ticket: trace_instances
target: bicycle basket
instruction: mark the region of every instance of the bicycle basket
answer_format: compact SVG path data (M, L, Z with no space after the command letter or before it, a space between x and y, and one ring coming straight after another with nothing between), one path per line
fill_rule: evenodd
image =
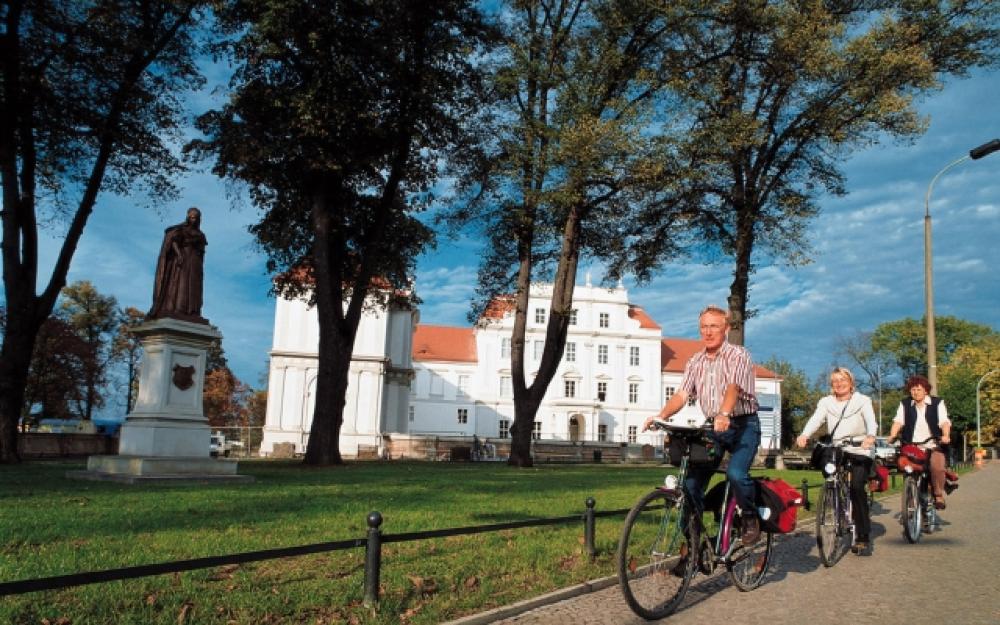
M710 439L701 439L691 440L683 436L671 436L668 445L668 454L670 465L679 466L686 451L690 449L689 466L708 466L714 464L718 459L718 451L714 442Z
M836 465L839 464L841 449L832 445L828 436L824 436L819 439L813 449L811 455L810 463L813 468L817 470L822 470L827 463L832 462Z
M915 472L923 472L927 458L927 452L916 446L917 445L907 444L901 447L897 464L900 471L907 471L908 469Z

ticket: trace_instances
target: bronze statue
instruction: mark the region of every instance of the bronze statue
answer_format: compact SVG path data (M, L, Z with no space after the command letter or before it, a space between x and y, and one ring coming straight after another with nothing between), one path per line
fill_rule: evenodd
M167 228L159 255L155 277L152 309L148 312L147 319L172 318L199 323L209 323L201 315L203 299L203 262L207 239L200 229L201 211L193 207L188 210L185 222Z

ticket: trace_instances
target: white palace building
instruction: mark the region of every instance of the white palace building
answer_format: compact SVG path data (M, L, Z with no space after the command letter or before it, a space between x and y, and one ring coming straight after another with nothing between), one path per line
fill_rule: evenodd
M514 413L509 346L514 322L513 308L495 304L476 327L460 327L420 324L418 310L400 306L364 313L355 344L340 443L341 454L350 458L365 450L387 457L406 456L399 449L414 449L416 440L441 438L502 443L508 436ZM532 438L541 441L616 443L623 447L660 444L659 434L640 432L644 419L656 413L680 385L685 362L701 347L698 340L662 337L661 327L639 306L630 303L625 288L593 287L589 282L574 290L574 308L563 358L537 414ZM315 310L302 301L278 298L270 362L268 404L261 453L270 456L276 443L292 453L304 453L312 419L317 368L318 323ZM762 450L779 448L781 379L758 365L755 390L761 405ZM551 295L550 284L532 287L526 342L526 370L540 361ZM681 418L701 419L700 409L689 404L681 414Z

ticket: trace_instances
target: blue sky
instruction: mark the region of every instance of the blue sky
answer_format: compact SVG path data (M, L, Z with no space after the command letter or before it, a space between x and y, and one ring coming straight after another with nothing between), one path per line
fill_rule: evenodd
M1000 73L977 72L969 79L950 81L942 91L919 101L919 110L930 119L927 133L910 145L885 144L857 152L843 163L849 194L841 198L821 197L821 214L812 225L813 263L803 267L762 266L752 278L750 304L760 312L747 326L747 344L758 362L775 355L816 377L833 364L836 338L875 328L880 322L923 315L923 197L932 178L940 169L982 143L1000 137ZM164 228L182 221L187 206L202 208L202 227L208 239L204 315L223 332L225 351L236 376L259 388L273 332L274 306L262 256L255 248L246 227L259 217L250 206L235 207L230 190L202 167L181 180L182 198L157 212L145 207L143 199L101 195L71 266L69 280L91 280L101 292L114 295L121 305L149 309L156 258ZM1000 278L994 268L1000 265L1000 151L981 160L964 162L937 180L932 197L935 307L937 315L953 315L1000 328ZM641 289L626 282L632 302L644 306L668 336L696 337L696 313L707 303L725 304L731 277L730 265L672 264ZM481 248L476 239L441 240L437 249L420 257L415 286L422 299L421 321L432 324L465 325ZM221 72L190 102L194 112L221 104ZM63 227L57 223L43 233L41 275L47 277ZM582 262L580 278L590 269L597 283L601 268Z

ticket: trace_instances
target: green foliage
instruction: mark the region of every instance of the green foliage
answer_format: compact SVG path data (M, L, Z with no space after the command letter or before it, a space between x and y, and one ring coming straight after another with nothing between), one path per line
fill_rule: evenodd
M927 335L925 321L907 318L900 320L879 324L873 332L870 341L871 349L876 352L882 352L888 354L892 362L899 370L902 382L911 375L926 375L927 367ZM946 365L960 346L972 344L998 333L989 326L959 319L953 316L935 316L935 338L937 346L937 360L939 365Z
M673 116L669 128L678 141L666 158L687 165L679 199L699 231L708 260L720 255L734 261L734 279L730 293L730 307L737 324L747 317L749 278L755 268L766 262L804 263L810 260L806 226L819 209L815 201L821 193L844 194L844 179L839 166L849 152L888 139L913 139L926 127L914 108L915 96L940 87L940 77L996 62L998 46L998 0L947 2L830 3L775 0L694 0L674 4L678 15L673 25L683 37L676 50L669 91ZM639 265L659 263L655 246ZM730 339L742 343L742 327Z
M199 158L215 157L214 173L246 186L263 219L250 230L268 257L268 269L282 272L275 278L276 289L286 295L310 297L319 311L319 360L314 417L305 461L315 464L340 463L339 441L352 347L365 305L385 305L407 290L417 254L433 242L433 232L417 218L430 200L441 162L466 141L468 115L477 105L478 72L474 64L486 35L479 12L470 0L419 2L388 0L310 3L288 0L251 0L224 6L218 20L228 39L217 48L237 65L227 104L198 118L197 127L207 135L185 148Z
M173 177L184 168L169 144L178 138L184 105L178 94L201 83L194 61L197 48L190 32L204 1L144 0L124 3L113 0L51 0L3 4L1 108L4 121L0 128L0 168L3 172L2 249L4 296L8 314L0 357L0 463L17 461L15 425L23 403L25 386L36 337L52 312L86 224L101 190L121 194L145 186L146 196L158 201L174 196ZM56 217L69 224L51 273L38 295L38 225Z
M675 252L673 239L643 227L638 211L657 206L662 217L670 208L667 202L670 174L662 157L663 134L651 131L656 121L657 91L663 85L665 54L671 35L669 6L639 1L546 0L512 4L501 16L503 40L488 78L496 87L493 105L480 111L481 146L462 163L458 198L445 218L453 228L472 227L487 234L487 249L480 264L478 295L469 316L474 322L496 296L512 292L516 281L550 279L559 271L575 273L580 254L609 260L608 281L618 279L640 247L651 245L653 240Z
M80 337L69 323L56 315L46 320L37 335L25 388L22 415L32 421L38 418L72 419L81 417L78 410L86 397L85 383L91 355L89 347Z
M967 432L976 430L977 407L980 418L980 433L983 443L987 444L1000 438L1000 334L992 333L975 342L958 346L951 355L948 363L939 368L939 393L945 400L955 428L960 431ZM979 405L977 406L977 387L979 385Z
M86 349L86 357L83 362L81 386L85 389L78 411L81 418L90 420L94 410L105 405L105 394L109 371L116 353L113 347L113 332L119 324L117 301L114 297L100 294L89 281L77 281L62 289L62 300L59 306L59 313L74 330Z

